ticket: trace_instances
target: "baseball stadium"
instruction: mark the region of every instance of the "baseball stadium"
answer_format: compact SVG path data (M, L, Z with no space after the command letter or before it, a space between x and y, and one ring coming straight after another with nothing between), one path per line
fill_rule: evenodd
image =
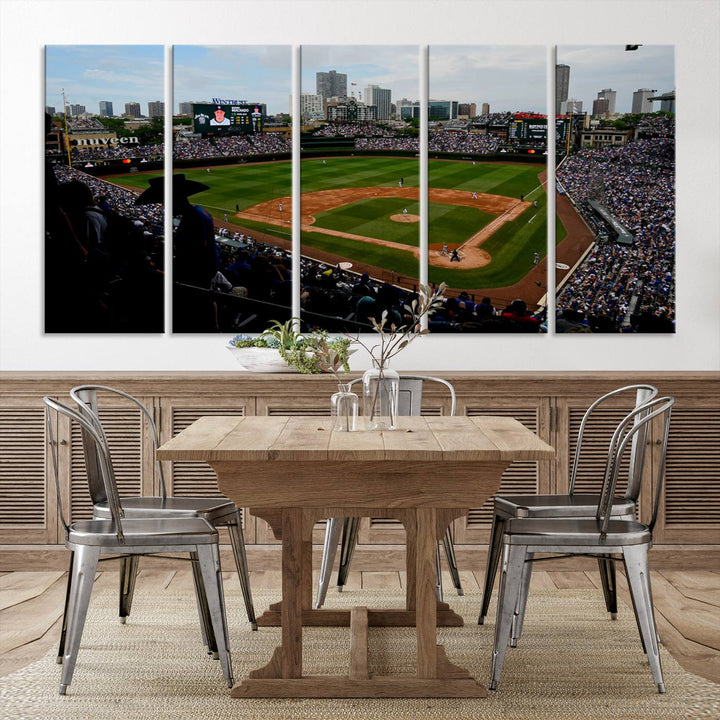
M444 306L429 323L432 332L537 332L543 323L546 304L547 204L544 138L526 133L523 126L538 128L544 117L510 113L475 123L453 123L430 132L428 171L428 278L431 285L448 284ZM420 274L420 206L418 140L376 123L329 123L301 136L301 312L305 325L352 333L369 329L357 307L363 297L401 309L417 291ZM286 320L291 315L291 142L287 134L257 125L251 132L177 137L173 148L175 173L194 188L187 198L192 207L200 206L212 219L217 270L203 280L174 276L174 332L257 332L272 319ZM591 311L605 319L604 331L632 330L627 319L634 309L627 302L606 308L583 283L580 299L575 279L592 277L598 248L605 248L611 264L623 232L613 231L607 197L592 190L610 171L596 162L592 179L574 178L579 153L560 165L557 188L556 249L559 307L569 315ZM126 207L160 175L162 146L126 146L112 148L115 157L102 157L111 149L79 148L72 176L91 179L95 197L131 192ZM140 204L134 222L147 223L148 214L163 210ZM491 132L502 120L506 132ZM624 263L623 280L632 273ZM591 189L583 196L579 184ZM573 132L567 123L562 132Z

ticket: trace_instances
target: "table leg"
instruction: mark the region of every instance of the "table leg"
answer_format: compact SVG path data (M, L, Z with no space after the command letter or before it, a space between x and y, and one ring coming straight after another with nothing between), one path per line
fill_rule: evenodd
M439 617L453 612L443 610L444 603L438 604L435 593L436 564L435 559L437 540L447 525L443 512L430 508L418 508L399 512L408 530L413 583L407 610L371 610L356 608L350 611L308 611L312 589L311 562L311 517L298 508L285 508L282 512L282 602L276 610L282 620L282 642L267 665L250 673L250 677L234 687L231 693L233 697L483 697L488 692L472 678L466 670L447 661L443 646L437 644L436 632ZM305 617L324 617L323 625L332 619L351 628L351 658L348 674L336 676L302 676L302 630ZM367 637L369 625L415 624L417 641L417 677L397 676L373 676L368 674Z
M416 546L415 550L416 560L415 585L417 649L417 674L419 678L437 678L436 630L437 626L437 599L435 591L436 575L436 547L437 543L435 531L436 521L436 512L434 508L418 508L415 513L416 517Z
M282 630L280 646L276 647L271 660L264 666L250 672L249 680L235 686L231 692L231 696L238 697L247 696L248 692L252 692L253 680L260 679L298 679L302 677L302 635L303 589L303 566L307 561L307 550L303 535L303 510L299 508L283 508L282 515L282 600L279 608Z

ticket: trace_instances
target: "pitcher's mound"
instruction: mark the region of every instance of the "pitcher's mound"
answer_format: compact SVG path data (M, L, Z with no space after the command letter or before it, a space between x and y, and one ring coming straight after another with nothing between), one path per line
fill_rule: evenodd
M406 223L415 222L419 222L420 218L418 215L410 214L395 214L390 216L390 220L397 222L408 222Z

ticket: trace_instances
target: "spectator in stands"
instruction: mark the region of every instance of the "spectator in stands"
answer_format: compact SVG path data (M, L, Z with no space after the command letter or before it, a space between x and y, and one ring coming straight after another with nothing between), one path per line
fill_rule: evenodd
M402 324L403 316L402 309L399 303L399 294L397 288L386 283L381 286L375 296L365 296L359 299L356 306L356 320L359 322L369 322L370 318L374 318L377 322L381 322L383 312L387 311L386 329L390 329L394 324L396 328Z
M520 332L531 332L529 333L539 332L539 319L527 311L527 306L524 300L518 298L514 300L502 313L501 317L505 320L510 321L515 325Z
M213 218L202 206L190 204L188 197L208 189L207 185L187 179L184 174L175 174L173 178L173 213L181 218L174 234L173 280L175 285L173 301L173 330L177 332L191 332L206 331L214 325L215 310L212 298L179 286L188 286L205 291L209 290L219 266L219 254L215 241ZM138 205L161 202L163 198L164 177L150 179L150 187L140 195L136 201Z

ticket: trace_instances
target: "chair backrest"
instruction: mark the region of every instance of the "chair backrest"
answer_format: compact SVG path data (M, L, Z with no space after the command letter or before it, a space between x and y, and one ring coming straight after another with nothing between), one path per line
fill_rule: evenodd
M103 438L107 448L107 437L99 417L99 402L98 393L107 393L123 399L140 409L150 428L153 442L153 456L159 444L157 428L151 413L138 399L119 389L101 385L82 385L74 388L70 391L70 395L78 406L79 411L96 429ZM93 503L106 501L97 458L95 456L95 445L86 435L83 429L83 447L90 489ZM156 465L158 476L161 498L166 499L166 489L162 464L156 459Z
M598 398L588 407L583 416L578 432L575 452L570 475L569 491L572 496L574 492L576 479L582 456L583 440L586 427L591 420L594 412L598 407L610 399L626 393L635 393L635 409L658 396L658 390L654 386L646 384L635 384L616 389ZM639 496L641 477L647 438L648 426L643 424L643 431L635 434L632 439L628 467L628 480L624 498L636 502ZM639 420L643 415L635 416L635 421Z
M58 507L62 522L67 532L70 519L66 519L63 508L59 483L58 468L55 440L57 436L52 420L52 411L65 416L80 426L88 442L94 444L94 449L91 455L97 464L115 531L119 540L123 540L122 521L123 513L120 503L114 476L111 458L103 435L98 431L93 422L60 401L46 396L43 400L46 410L46 416L47 436L50 447L57 494ZM90 473L88 467L88 478Z
M621 465L626 452L630 452L636 437L648 437L651 422L657 422L657 428L660 452L653 482L655 490L652 517L648 527L652 530L656 522L664 477L666 456L672 407L676 401L671 395L653 399L635 408L622 419L614 432L609 445L603 486L596 513L596 517L600 524L601 532L606 532L612 513L613 498ZM642 478L645 459L644 453L637 469Z
M425 381L438 383L446 387L450 393L451 402L450 415L454 416L456 412L456 393L452 384L445 380L439 377L410 374L401 374L399 375L398 412L399 416L417 416L421 415L423 384ZM348 384L351 385L362 382L362 378L356 378Z

